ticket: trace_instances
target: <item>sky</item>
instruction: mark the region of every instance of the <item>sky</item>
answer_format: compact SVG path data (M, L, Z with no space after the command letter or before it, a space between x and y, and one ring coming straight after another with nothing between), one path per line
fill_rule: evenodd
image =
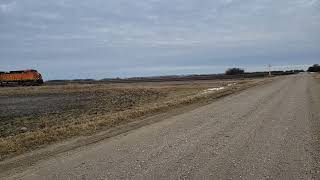
M40 71L46 80L88 78L100 79L105 78L120 77L220 73L231 67L240 67L248 71L260 71L267 70L267 65L271 63L273 70L304 68L312 64L320 62L320 0L133 0L0 0L0 71L6 71L24 69L36 69Z

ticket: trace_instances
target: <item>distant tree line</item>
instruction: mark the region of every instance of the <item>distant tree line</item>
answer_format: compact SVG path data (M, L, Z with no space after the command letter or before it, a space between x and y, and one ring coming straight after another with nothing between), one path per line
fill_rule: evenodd
M320 65L318 64L314 64L314 65L308 68L308 72L320 72Z
M227 75L238 75L246 73L245 72L245 70L240 68L229 68L231 69L227 69L225 73Z
M240 68L230 68L225 71L225 75L243 75L254 74L258 75L259 74L267 75L270 73L266 71L256 72L245 72L245 70ZM303 70L296 69L294 70L278 71L271 71L271 74L274 75L284 75L295 74L303 72L306 72Z

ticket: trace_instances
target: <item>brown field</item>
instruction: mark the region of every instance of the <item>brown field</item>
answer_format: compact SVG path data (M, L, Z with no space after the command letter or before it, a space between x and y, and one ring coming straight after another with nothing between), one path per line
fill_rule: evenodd
M269 81L268 79L247 79L245 80L234 80L222 81L214 80L171 82L152 82L109 84L72 84L51 86L29 87L8 87L0 88L0 160L13 155L19 154L59 141L78 136L87 136L103 130L133 121L138 118L161 112L165 112L175 107L181 106L201 101L208 101ZM225 87L225 89L208 93L204 93L205 90L216 87Z

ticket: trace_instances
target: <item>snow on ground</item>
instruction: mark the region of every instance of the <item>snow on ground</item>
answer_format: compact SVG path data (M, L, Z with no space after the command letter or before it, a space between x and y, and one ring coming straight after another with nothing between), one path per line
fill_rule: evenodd
M226 86L232 86L238 84L236 83L231 83Z
M202 92L201 94L208 94L213 92L220 91L225 89L227 88L223 86L221 87L210 88L203 91ZM227 84L227 87L233 86L237 84L238 83L231 83Z
M204 90L201 94L206 94L211 93L216 91L220 91L225 89L225 87L215 87L217 88L212 88Z

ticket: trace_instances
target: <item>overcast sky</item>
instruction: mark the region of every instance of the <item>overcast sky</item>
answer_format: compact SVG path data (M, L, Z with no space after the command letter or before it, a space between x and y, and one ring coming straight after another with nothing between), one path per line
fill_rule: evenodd
M320 0L0 0L0 71L35 68L41 71L46 79L100 78L113 77L145 76L173 74L219 73L232 66L242 67L249 71L264 70L269 63L276 69L301 68L314 63L319 63L320 55Z

